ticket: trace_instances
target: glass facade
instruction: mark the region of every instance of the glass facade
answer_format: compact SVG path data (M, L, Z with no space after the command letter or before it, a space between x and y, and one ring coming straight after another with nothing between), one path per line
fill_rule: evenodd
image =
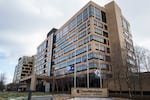
M46 41L45 41L38 47L37 52L35 66L35 68L34 69L37 75L39 75L46 74L47 68L48 67L47 60L47 56L48 56L45 52L47 47L45 46L49 43Z
M127 20L123 18L125 17L121 17L123 31L124 41L124 47L126 48L127 54L127 60L126 61L128 65L128 67L130 71L134 70L134 66L136 66L136 61L133 45L132 36L130 32L130 24L126 21Z
M106 23L106 15L104 11L100 10L100 9L93 6L94 5L88 5L90 6L86 8L79 14L78 15L78 16L73 19L70 23L63 28L59 30L57 31L59 31L56 36L56 41L57 41L64 36L68 33L70 33L68 32L75 28L79 26L82 22L90 18L91 17L93 17L99 20L100 21L103 21L100 23L99 21L98 24L96 24L100 27L104 27L102 26L102 22L105 23ZM81 30L83 29L81 28L86 26L84 25L78 30L81 31Z
M100 74L105 78L106 78L107 74L107 72L111 73L111 66L110 62L111 62L110 56L110 52L106 52L109 50L109 41L107 27L105 11L103 11L99 8L92 5L90 5L84 9L75 16L73 17L71 21L67 22L67 24L57 31L55 35L56 35L56 40L54 44L54 57L53 61L54 63L52 66L54 70L54 75L57 79L58 78L65 75L65 76L69 78L72 86L72 88L74 83L70 80L74 80L73 76L73 72L74 73L77 73L76 80L82 80L80 79L86 80L82 83L78 81L76 82L77 86L87 87L87 75L84 73L88 70L93 71L89 73L89 75L93 75L94 74L94 70L99 69L101 69L103 73ZM71 71L67 69L71 67L69 66L74 66L74 70ZM94 77L98 82L98 77L94 76ZM93 76L90 76L90 78L93 77ZM92 83L91 82L90 87ZM99 87L99 85L96 86ZM75 71L76 68L76 72Z

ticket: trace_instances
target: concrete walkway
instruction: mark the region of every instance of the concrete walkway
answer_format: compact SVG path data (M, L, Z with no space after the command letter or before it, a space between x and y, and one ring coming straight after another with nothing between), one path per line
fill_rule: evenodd
M67 96L32 96L32 100L129 100L131 99L123 98L75 98L69 99L69 97Z
M131 99L121 98L74 98L70 99L67 100L129 100Z
M32 96L32 100L53 100L52 97L53 96Z
M74 98L72 99L67 99L70 100L114 100L111 98Z
M32 100L129 100L131 99L123 98L118 98L114 97L110 98L81 98L79 97L75 98L71 98L69 94L57 94L55 95L40 96L32 96Z

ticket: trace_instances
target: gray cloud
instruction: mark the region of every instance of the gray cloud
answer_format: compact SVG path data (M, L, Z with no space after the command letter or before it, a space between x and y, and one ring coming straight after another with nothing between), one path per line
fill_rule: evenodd
M63 22L63 19L66 19L67 16L71 15L70 12L74 12L70 9L68 9L72 6L64 6L64 2L65 0L58 1L50 0L52 1L47 0L43 1L43 0L22 0L2 0L4 1L0 3L0 15L1 13L0 22L0 30L5 32L6 31L23 31L28 33L29 32L35 31L37 29L50 28L48 27L59 26L59 28L61 24L60 23ZM67 1L68 4L71 4L80 5L74 0L70 1ZM57 24L58 22L60 20L59 24ZM74 10L76 8L75 6ZM55 22L56 24L56 25L54 24Z
M44 22L45 23L48 22L48 19L45 19L40 16L41 15L36 12L37 11L39 10L37 9L31 8L31 11L29 10L28 5L24 5L20 2L16 2L20 0L18 0L15 2L12 0L12 2L6 2L8 3L4 2L1 4L4 6L0 6L0 13L1 15L0 22L1 20L0 27L1 25L0 30L1 30L5 32L6 31L18 31L16 32L21 31L29 32L33 30L34 30L43 26L45 26Z
M126 0L117 0L118 3L121 8L123 13L127 18L129 21L131 25L131 30L133 34L133 38L137 44L140 44L141 40L142 40L146 37L150 37L150 31L148 30L150 25L149 21L150 15L150 5L149 7L150 1L148 0L131 0L127 2ZM148 47L149 48L150 50L150 47Z
M73 9L68 9L72 6L64 6L64 2L67 0L58 1L54 0L37 0L1 0L0 3L0 54L0 60L1 64L0 71L3 72L8 72L5 70L10 69L8 73L8 82L11 82L12 80L13 75L15 66L17 63L18 58L25 55L30 56L36 53L36 48L45 38L47 33L52 27L56 27L59 28L63 23L69 19L78 7L80 4L79 2L75 2L78 0L72 0L67 1L68 4L73 4L78 5Z

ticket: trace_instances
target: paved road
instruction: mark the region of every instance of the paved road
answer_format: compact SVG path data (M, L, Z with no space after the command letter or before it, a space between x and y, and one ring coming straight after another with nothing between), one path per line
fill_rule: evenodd
M72 98L74 99L69 99L72 100L112 100L112 98Z
M72 99L69 100L128 100L130 99L118 98L74 98Z

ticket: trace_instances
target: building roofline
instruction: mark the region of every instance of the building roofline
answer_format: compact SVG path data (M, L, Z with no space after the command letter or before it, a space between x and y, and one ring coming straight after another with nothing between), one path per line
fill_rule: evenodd
M77 16L79 13L80 12L90 5L94 5L98 6L102 8L105 8L96 3L90 0L88 3L87 3L81 8L76 12L74 13L76 14L72 14L74 15L70 18L68 18L70 19L66 21L58 30L59 33L59 30L65 27L68 23L68 22L72 21L76 16L77 18ZM57 32L56 33L57 35Z
M59 29L53 28L48 32L47 37L47 38L53 33L54 33Z

